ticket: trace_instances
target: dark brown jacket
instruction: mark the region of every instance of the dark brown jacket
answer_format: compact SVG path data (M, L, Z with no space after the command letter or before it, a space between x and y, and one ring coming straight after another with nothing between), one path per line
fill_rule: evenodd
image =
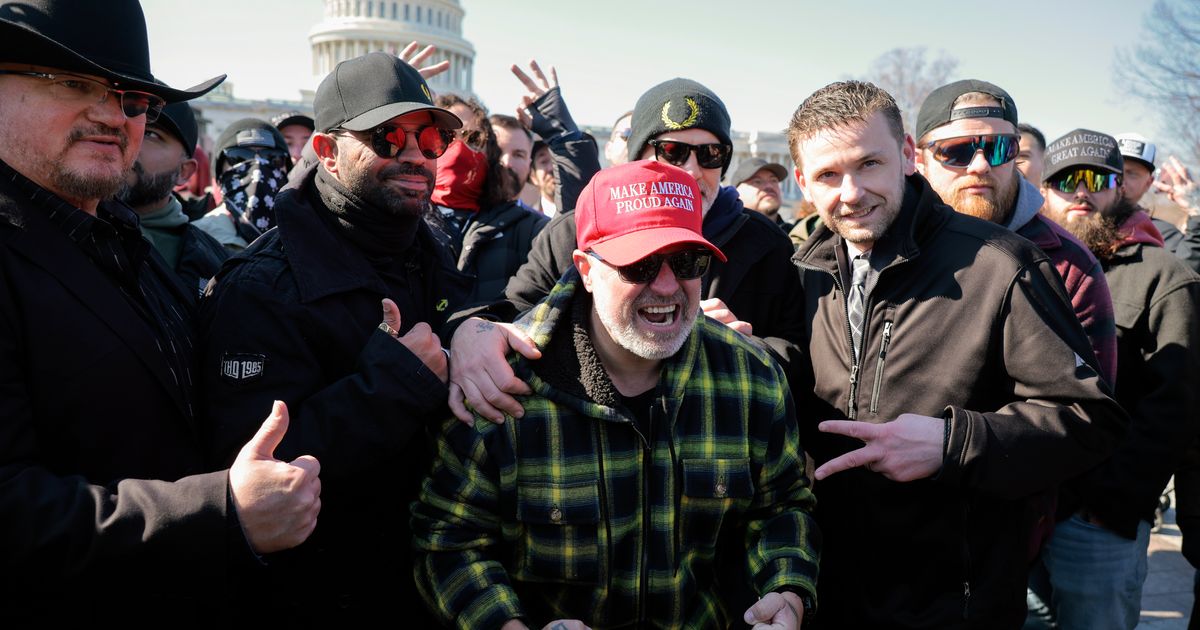
M825 540L819 588L821 628L1018 628L1024 615L1027 528L1022 517L1025 497L1090 468L1109 454L1127 419L1097 377L1093 354L1051 262L1031 243L1000 226L959 214L943 204L921 176L907 177L904 201L896 221L872 249L872 265L881 271L868 290L861 365L853 366L845 298L846 270L844 241L823 226L796 253L804 287L806 348L812 363L807 383L792 383L801 416L801 440L818 465L859 446L861 442L816 431L817 421L840 417L881 424L907 412L949 419L949 440L942 470L935 478L906 483L893 482L863 468L842 472L817 483L818 518Z

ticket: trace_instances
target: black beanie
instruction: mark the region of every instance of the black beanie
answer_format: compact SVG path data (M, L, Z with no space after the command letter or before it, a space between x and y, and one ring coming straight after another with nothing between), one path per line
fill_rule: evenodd
M699 128L710 132L723 144L732 145L730 134L731 124L728 112L723 102L711 90L692 80L680 78L675 78L652 87L639 98L633 110L631 121L631 134L627 144L629 161L638 160L648 141L661 134L671 131L693 128ZM728 168L728 161L722 168L722 176Z

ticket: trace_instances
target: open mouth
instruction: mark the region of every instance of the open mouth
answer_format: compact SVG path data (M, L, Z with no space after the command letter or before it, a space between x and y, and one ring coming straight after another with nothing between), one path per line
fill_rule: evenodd
M659 305L657 306L649 306L638 309L638 313L641 318L650 324L657 326L670 326L675 322L678 310L678 305Z
M877 206L871 206L867 208L846 214L843 214L841 218L845 220L857 221L865 218L872 214L876 207Z

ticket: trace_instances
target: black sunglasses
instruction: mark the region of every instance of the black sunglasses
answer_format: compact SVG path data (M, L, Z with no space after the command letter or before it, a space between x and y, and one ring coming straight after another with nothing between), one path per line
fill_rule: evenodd
M983 135L956 137L932 141L926 144L925 148L931 151L935 160L950 168L965 168L969 166L977 152L982 152L989 165L995 167L1010 162L1018 156L1020 149L1020 136L1013 134L989 134Z
M454 131L433 126L421 126L410 132L406 131L402 127L387 125L382 125L363 132L357 132L341 129L352 134L361 133L369 133L369 145L374 153L381 158L388 159L394 158L404 150L408 133L415 133L418 147L423 156L428 159L436 159L444 154L455 137Z
M222 152L225 164L230 167L249 161L260 158L273 167L288 170L290 155L284 150L261 147L229 147Z
M723 168L728 165L732 154L732 146L718 143L695 145L673 140L653 139L647 143L654 148L656 159L682 168L688 160L690 153L694 151L700 167L708 169Z
M624 282L635 284L646 284L652 282L657 276L665 260L678 280L687 280L701 277L708 271L712 258L712 252L706 249L680 251L668 254L652 254L633 263L621 266L612 265L606 261L596 252L589 250L587 254L613 267Z

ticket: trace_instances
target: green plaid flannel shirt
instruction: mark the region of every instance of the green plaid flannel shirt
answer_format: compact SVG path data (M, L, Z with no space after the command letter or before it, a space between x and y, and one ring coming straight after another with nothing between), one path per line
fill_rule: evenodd
M522 618L535 627L557 618L579 618L596 629L644 623L650 627L723 628L742 617L724 598L741 589L739 605L751 604L755 596L778 590L796 590L815 598L820 538L811 515L814 505L790 394L780 367L765 353L722 324L701 316L682 350L664 364L648 434L644 439L627 412L556 389L528 369L522 358L513 361L535 393L521 400L526 416L497 425L478 417L473 428L450 418L437 439L437 460L412 510L417 584L428 604L443 620L462 628L497 628L511 618ZM572 335L572 326L560 327L578 285L578 275L571 273L521 322L544 350L552 332Z

